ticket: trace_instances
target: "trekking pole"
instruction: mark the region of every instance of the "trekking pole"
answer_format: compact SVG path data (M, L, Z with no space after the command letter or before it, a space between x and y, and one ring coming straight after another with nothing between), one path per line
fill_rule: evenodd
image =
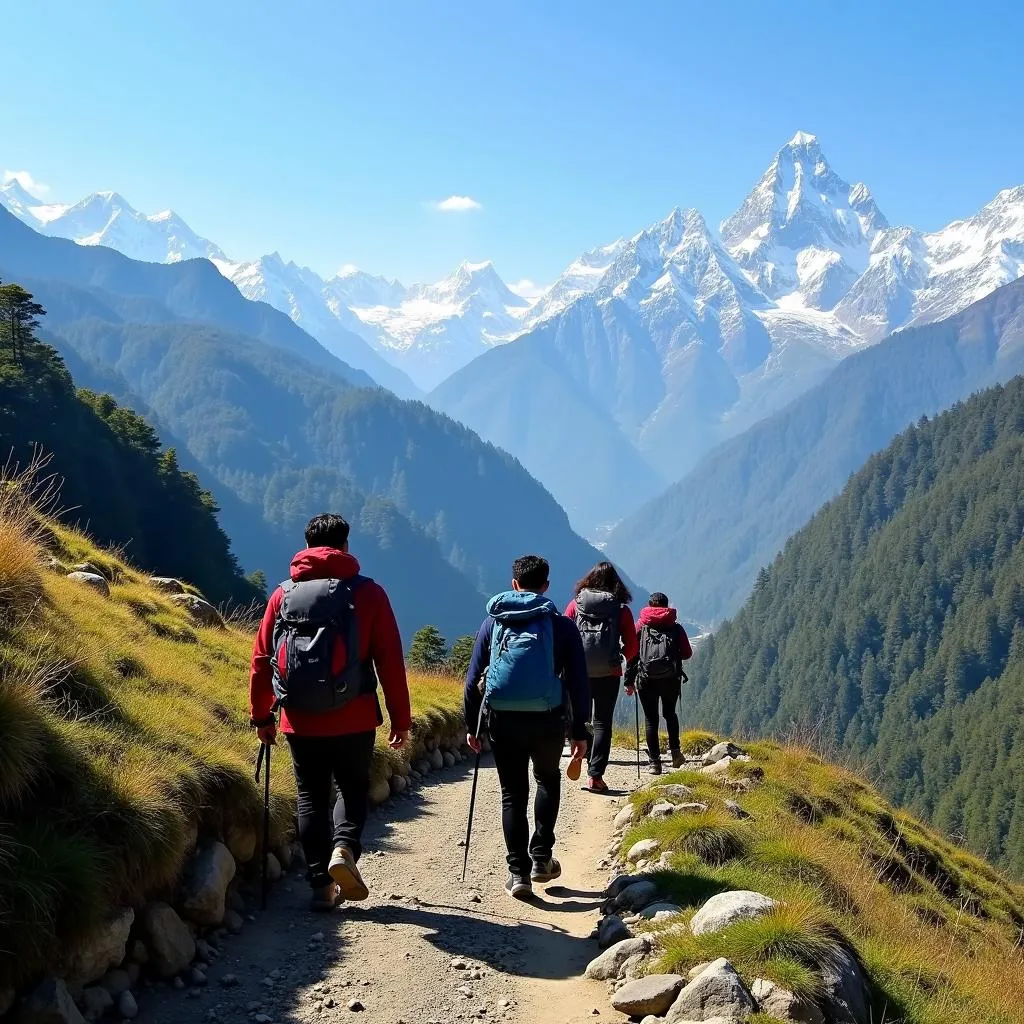
M466 837L464 847L464 858L461 881L464 884L467 870L471 835L482 749L482 747L476 752L467 825ZM484 708L482 705L478 722L478 726L475 736L478 742L482 725Z
M639 719L639 706L638 689L634 686L635 722L636 748L638 782L641 778L640 742Z
M261 768L264 768L264 804L262 858L261 889L261 909L266 911L267 905L268 883L268 858L270 839L270 782L271 760L271 745L267 743L261 743L256 765L255 778L259 783Z

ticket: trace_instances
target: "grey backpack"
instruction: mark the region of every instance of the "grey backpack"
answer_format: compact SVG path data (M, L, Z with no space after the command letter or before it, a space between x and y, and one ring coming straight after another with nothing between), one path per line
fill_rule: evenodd
M591 678L600 678L618 674L621 670L621 652L619 624L622 606L612 594L584 589L576 597L576 624L581 636L586 657L588 673Z

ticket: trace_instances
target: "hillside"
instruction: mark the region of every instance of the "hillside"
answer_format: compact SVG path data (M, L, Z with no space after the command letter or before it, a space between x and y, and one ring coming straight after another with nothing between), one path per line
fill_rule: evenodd
M684 711L689 720L747 733L808 735L869 771L885 794L1019 877L1024 875L1024 777L1019 730L1024 679L1024 382L1020 376L905 432L854 476L843 492L788 542L782 554L760 576L747 605L700 650L684 692Z
M608 552L650 588L669 591L685 614L701 622L713 622L735 613L750 590L759 567L773 558L787 538L843 487L850 474L917 417L934 414L977 391L1024 370L1024 280L1002 288L949 320L900 332L879 345L846 359L824 382L779 413L716 449L692 472L618 526L608 539Z

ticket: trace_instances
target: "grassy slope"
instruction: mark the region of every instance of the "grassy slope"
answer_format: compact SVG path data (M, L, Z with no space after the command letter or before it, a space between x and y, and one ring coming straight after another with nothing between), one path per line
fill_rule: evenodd
M261 800L253 778L254 736L248 725L247 687L251 632L235 624L223 629L199 628L165 596L148 585L148 576L108 553L97 550L85 536L50 523L45 546L65 565L88 559L112 580L109 599L40 565L47 554L39 539L26 537L27 518L9 499L0 511L0 718L4 730L0 761L0 985L25 980L118 904L131 904L169 887L178 875L196 834L223 835L233 825L253 829L261 818ZM413 678L413 700L419 734L452 733L459 719L460 687L443 680ZM284 748L274 771L274 830L279 839L291 827L294 794ZM393 753L378 750L377 775L385 775Z
M753 889L784 902L784 906L759 921L739 923L719 933L695 938L685 929L661 935L661 969L680 971L722 955L730 958L747 982L763 976L812 996L818 983L808 964L822 963L841 934L856 950L875 989L874 1021L895 1024L1007 1024L1024 1020L1024 971L1020 943L1024 928L1024 889L887 803L860 778L805 751L765 742L748 744L751 764L734 764L722 782L688 770L663 776L657 783L680 782L691 787L708 812L653 821L641 816L656 799L651 788L635 794L635 823L624 838L623 851L642 838L656 837L671 856L671 870L659 873L662 886L685 909L686 920L711 895L729 889ZM725 799L736 799L752 817L738 821L724 807ZM686 747L707 749L707 734L688 734ZM749 792L736 792L734 782L749 775L757 781Z

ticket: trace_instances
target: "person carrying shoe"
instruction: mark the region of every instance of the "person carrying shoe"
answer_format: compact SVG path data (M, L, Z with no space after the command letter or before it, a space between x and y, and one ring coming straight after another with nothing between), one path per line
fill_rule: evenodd
M611 749L613 721L623 670L623 658L629 665L638 655L638 641L633 617L628 605L633 598L612 563L600 562L576 584L575 599L567 606L565 614L575 622L584 647L592 699L593 740L588 766L588 790L597 793L608 793L608 787L604 780Z
M644 712L646 739L650 774L662 774L659 731L659 702L666 725L673 768L681 767L684 759L680 749L680 728L676 708L684 675L683 662L692 657L693 651L685 629L678 623L676 610L668 606L668 598L664 593L656 592L651 595L648 606L641 610L639 618L639 658L627 669L626 692L632 694L634 686L638 688L640 701Z
M577 630L544 595L549 586L549 563L535 554L517 558L512 567L512 589L494 596L487 604L487 615L478 631L464 686L464 712L469 731L466 742L479 753L483 727L488 732L501 790L503 831L509 872L504 891L516 900L530 898L533 883L545 884L560 876L561 868L553 853L560 798L560 761L565 738L567 697L574 760L583 758L587 745L586 719L590 700L584 652ZM533 833L530 837L528 816L530 763L536 783Z
M281 727L290 747L298 796L298 827L313 892L312 909L330 910L342 900L364 900L369 893L356 865L361 853L361 837L367 816L370 773L376 730L384 722L376 692L379 681L391 721L390 747L398 751L408 743L412 715L401 637L388 596L380 585L359 574L360 564L349 552L349 524L339 515L323 514L310 519L305 532L306 548L292 558L290 579L279 586L270 598L253 648L250 682L250 718L262 743L276 743L275 710L281 709ZM340 792L331 817L332 779Z

